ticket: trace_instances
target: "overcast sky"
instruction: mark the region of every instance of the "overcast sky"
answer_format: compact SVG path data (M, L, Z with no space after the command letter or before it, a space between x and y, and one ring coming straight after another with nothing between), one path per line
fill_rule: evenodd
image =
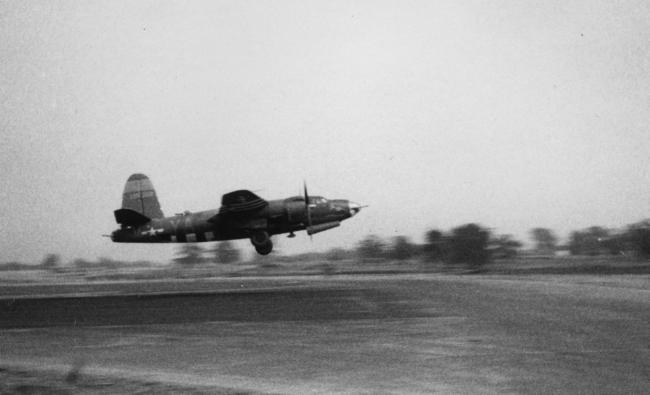
M165 214L218 208L222 194L245 187L270 200L298 194L305 178L312 194L347 199L371 205L339 228L309 238L302 232L294 239L275 237L279 250L289 253L352 246L370 232L386 237L404 234L419 242L428 228L446 229L476 221L498 233L510 233L527 242L530 227L550 227L563 239L570 231L593 225L616 227L650 217L650 2L644 1L207 1L3 1L0 5L0 261L38 262L49 251L67 258L170 259L175 248L161 245L120 245L100 236L116 228L112 211L120 206L123 186L130 173L143 172L153 180ZM252 250L248 240L236 244Z

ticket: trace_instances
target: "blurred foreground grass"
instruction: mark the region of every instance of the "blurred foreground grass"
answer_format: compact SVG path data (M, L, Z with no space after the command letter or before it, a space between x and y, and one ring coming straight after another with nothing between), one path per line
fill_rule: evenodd
M463 265L451 265L440 262L430 262L421 259L401 260L403 261L381 259L369 260L356 260L351 259L332 261L323 260L285 261L280 258L270 256L256 261L231 264L161 265L137 265L132 267L127 264L105 268L98 266L83 269L73 268L62 270L6 270L0 272L0 283L10 284L23 283L99 282L124 281L150 281L176 279L198 279L232 277L247 277L302 276L309 275L326 276L368 274L390 275L395 274L439 273L446 274L496 274L503 275L550 274L595 274L599 275L620 274L650 274L650 261L618 257L526 257L511 259L495 260L478 268L469 268Z

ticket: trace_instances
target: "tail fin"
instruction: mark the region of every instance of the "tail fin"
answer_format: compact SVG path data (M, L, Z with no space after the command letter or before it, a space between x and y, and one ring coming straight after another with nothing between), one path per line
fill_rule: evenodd
M122 209L129 209L137 212L149 218L160 218L164 217L152 183L146 175L138 173L131 175L128 179L124 188L122 204Z

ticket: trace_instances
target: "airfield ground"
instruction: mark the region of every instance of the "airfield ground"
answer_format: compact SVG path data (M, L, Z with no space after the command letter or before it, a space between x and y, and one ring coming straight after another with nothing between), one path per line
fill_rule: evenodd
M531 275L527 276L410 274L406 275L319 276L82 284L57 286L27 285L3 288L0 304L0 393L226 393L347 393L556 394L644 394L650 387L650 275ZM64 379L77 368L76 381Z

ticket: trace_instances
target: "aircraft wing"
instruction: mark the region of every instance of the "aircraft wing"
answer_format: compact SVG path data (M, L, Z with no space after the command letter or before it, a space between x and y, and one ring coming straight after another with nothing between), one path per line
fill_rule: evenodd
M252 213L258 211L268 206L268 202L252 192L248 190L237 190L223 195L220 209L219 210L219 215L228 214Z

